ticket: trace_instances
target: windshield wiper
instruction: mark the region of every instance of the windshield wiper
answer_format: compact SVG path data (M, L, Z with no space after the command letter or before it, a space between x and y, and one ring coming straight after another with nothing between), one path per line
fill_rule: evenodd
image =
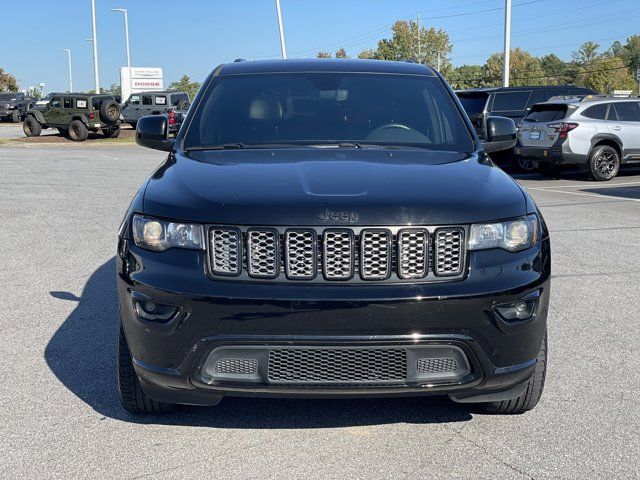
M216 145L199 146L189 147L185 148L185 151L193 151L216 150L221 150L242 149L247 148L245 144L238 142L236 143L231 143Z

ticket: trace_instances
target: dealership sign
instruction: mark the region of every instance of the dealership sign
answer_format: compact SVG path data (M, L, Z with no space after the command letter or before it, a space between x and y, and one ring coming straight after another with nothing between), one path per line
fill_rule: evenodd
M164 86L162 68L154 67L120 67L122 97L123 102L133 93L138 93L146 91L158 91L163 90Z

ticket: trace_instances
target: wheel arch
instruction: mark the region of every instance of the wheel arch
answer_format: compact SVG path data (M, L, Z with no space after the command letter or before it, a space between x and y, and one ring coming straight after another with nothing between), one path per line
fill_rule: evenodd
M30 116L35 118L40 124L45 125L46 123L44 116L42 112L38 110L31 110L25 114L25 120Z
M610 134L601 134L593 137L591 141L591 146L589 152L590 156L594 148L598 146L605 145L609 146L615 149L622 160L623 150L622 143L620 139L614 135Z

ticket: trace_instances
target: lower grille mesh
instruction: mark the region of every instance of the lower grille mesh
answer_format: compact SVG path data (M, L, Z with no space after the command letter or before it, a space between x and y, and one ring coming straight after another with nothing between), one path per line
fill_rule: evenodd
M377 348L357 349L318 349L275 349L269 351L268 370L268 377L270 382L280 383L323 384L386 383L390 384L405 382L407 374L407 355L404 349Z
M422 374L427 373L435 373L456 372L458 365L456 358L420 358L417 362L417 371Z

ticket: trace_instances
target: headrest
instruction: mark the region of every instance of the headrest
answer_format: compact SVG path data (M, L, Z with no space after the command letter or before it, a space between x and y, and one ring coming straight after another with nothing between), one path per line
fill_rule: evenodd
M250 104L249 109L249 118L253 120L269 120L280 119L283 115L283 111L281 103L277 100L271 99L258 98L253 100Z

